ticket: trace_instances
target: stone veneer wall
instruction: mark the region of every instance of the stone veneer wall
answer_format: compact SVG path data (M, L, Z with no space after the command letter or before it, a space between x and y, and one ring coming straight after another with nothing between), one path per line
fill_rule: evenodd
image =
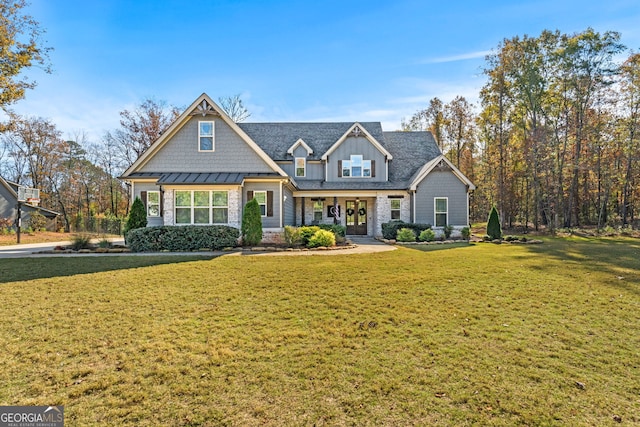
M376 205L377 220L375 225L374 236L382 236L382 224L391 221L391 199L388 198L389 195L398 195L402 194L405 198L401 199L400 212L400 219L405 222L410 222L411 215L411 211L410 195L406 193L394 192L381 192L377 194Z
M241 223L241 190L228 190L228 225L240 229ZM175 225L174 214L174 190L168 189L164 191L164 210L163 215L164 221L164 225Z

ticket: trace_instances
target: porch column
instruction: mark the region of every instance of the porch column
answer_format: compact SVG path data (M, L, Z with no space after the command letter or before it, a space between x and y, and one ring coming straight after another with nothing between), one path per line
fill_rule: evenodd
M305 226L305 197L302 197L301 200L301 214L302 218L301 225L304 226Z

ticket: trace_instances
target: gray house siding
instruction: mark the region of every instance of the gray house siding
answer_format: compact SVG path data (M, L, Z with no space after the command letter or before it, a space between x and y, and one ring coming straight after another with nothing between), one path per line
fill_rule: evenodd
M444 197L448 198L448 225L457 226L468 226L467 209L467 187L450 171L446 171L432 170L418 186L415 197L415 207L416 215L415 222L435 225L434 210L434 203L435 198Z
M342 182L346 181L353 182L385 182L387 179L386 174L385 157L366 137L349 137L344 141L328 156L327 173L326 182ZM351 155L363 155L363 160L375 160L375 177L365 178L339 177L339 161L349 160Z
M144 191L160 191L160 187L153 183L144 183L136 182L134 185L132 194L134 201L136 197L142 198L141 193ZM159 226L163 225L163 214L161 211L161 216L153 217L147 216L147 226ZM143 199L143 203L144 203L146 207L146 200Z
M284 225L295 225L295 203L292 190L288 188L283 188L283 195L286 199L283 204L284 215L283 220L284 218Z
M306 171L305 177L299 177L295 176L294 159L289 162L278 162L278 164L285 172L288 176L293 177L296 181L313 180L324 180L324 164L318 161L306 161Z
M272 168L228 125L219 118L201 117L195 117L191 118L138 172L206 172L210 171L227 172L273 172ZM198 152L198 121L214 121L214 140L215 148L213 152Z
M13 195L4 185L0 185L0 218L11 218L15 219L16 215L16 209L17 201Z
M242 209L248 201L248 192L265 191L272 191L273 193L272 216L263 216L262 219L263 228L281 228L281 213L280 208L282 197L280 190L280 183L260 182L247 182L244 187L243 191L242 200L243 200Z

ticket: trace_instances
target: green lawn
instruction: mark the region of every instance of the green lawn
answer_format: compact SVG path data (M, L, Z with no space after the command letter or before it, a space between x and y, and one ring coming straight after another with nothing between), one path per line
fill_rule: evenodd
M424 247L369 255L305 256L253 256L229 255L216 258L126 257L0 260L0 323L0 405L64 405L67 425L184 425L257 425L280 426L321 425L570 425L574 426L619 425L613 417L620 417L623 425L640 424L640 241L628 239L573 239L546 239L544 244L523 246L486 244Z

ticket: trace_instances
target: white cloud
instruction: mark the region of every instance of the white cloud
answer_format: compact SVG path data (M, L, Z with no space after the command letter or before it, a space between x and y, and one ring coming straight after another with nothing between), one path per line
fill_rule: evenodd
M445 63L453 62L462 61L473 59L483 58L488 55L493 51L489 50L483 50L481 51L470 52L456 55L445 56L433 58L429 58L421 60L420 63L426 64Z

